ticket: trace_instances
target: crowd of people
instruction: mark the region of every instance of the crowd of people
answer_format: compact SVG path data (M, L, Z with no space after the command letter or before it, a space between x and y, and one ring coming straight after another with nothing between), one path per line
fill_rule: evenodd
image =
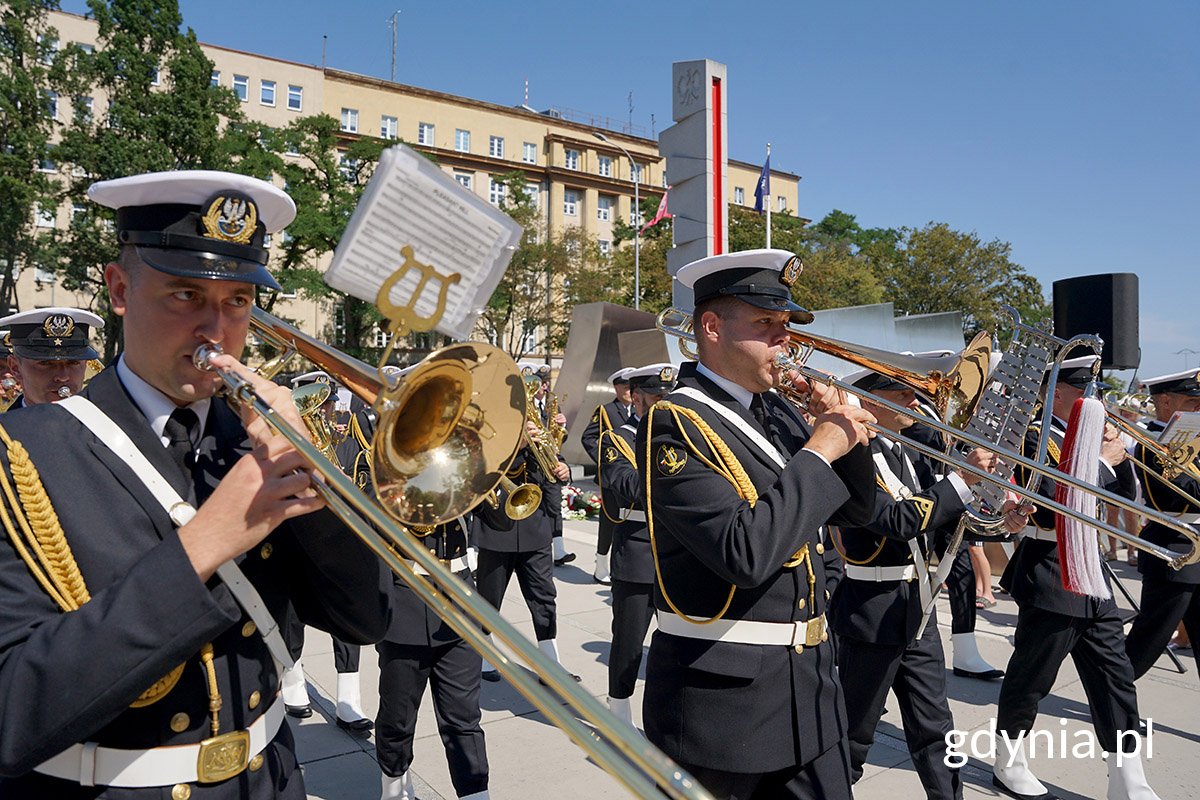
M456 795L488 798L489 766L479 704L484 683L504 680L500 673L368 550L323 504L297 449L250 410L220 394L221 378L195 358L201 344L220 348L207 365L239 375L296 430L305 429L288 390L239 364L257 289L276 289L262 238L283 229L296 213L288 194L264 181L225 173L152 173L93 185L88 195L115 212L120 256L104 271L113 310L124 319L121 357L84 383L99 318L78 308L39 309L0 320L10 353L0 385L11 408L0 420L0 519L0 796L16 798L302 798L305 793L287 717L312 715L300 657L306 625L332 633L337 663L337 724L354 735L374 734L382 798L413 798L413 747L418 709L428 688ZM607 706L720 798L850 798L892 692L913 766L929 798L962 798L962 774L946 755L952 723L944 673L999 683L994 787L1015 798L1053 798L1026 759L1025 741L1067 655L1081 675L1098 741L1109 753L1109 798L1156 798L1138 753L1141 720L1135 686L1179 629L1200 635L1200 565L1176 571L1143 554L1141 609L1127 635L1110 589L1087 596L1065 588L1054 511L1013 493L996 512L998 538L1016 543L1000 584L1019 609L1011 658L1003 670L984 660L975 637L976 611L996 602L981 538L958 547L957 525L1003 454L976 447L955 463L929 456L947 445L930 408L909 386L870 368L843 377L861 397L787 372L776 358L790 346L789 328L813 318L791 299L800 264L791 252L760 250L704 258L680 269L675 279L694 294L695 361L627 366L608 377L615 397L592 413L582 438L603 498L593 579L612 591L612 638L608 658ZM515 574L541 654L558 663L555 568L575 558L563 545L561 492L571 468L544 446L548 430L566 423L549 400L549 370L525 364L532 381L527 428L506 477L539 499L517 516L491 504L413 533L446 567L498 610ZM1098 485L1193 524L1200 521L1196 472L1183 471L1165 488L1153 453L1106 427L1098 444ZM1046 440L1051 467L1077 433L1069 421L1098 371L1095 355L1068 359L1041 390L1050 428L1030 427L1024 449L1032 457ZM376 419L370 406L348 407L334 458L364 488ZM1191 371L1147 380L1159 432L1176 412L1200 411L1200 375ZM378 715L363 713L358 666L363 645L375 646L380 668ZM1151 522L1141 536L1182 554L1190 543L1170 527ZM933 599L948 593L952 652L948 666ZM1053 500L1057 482L1018 471L1016 481ZM644 668L642 719L631 702ZM778 389L807 396L802 409ZM330 379L312 371L293 384Z

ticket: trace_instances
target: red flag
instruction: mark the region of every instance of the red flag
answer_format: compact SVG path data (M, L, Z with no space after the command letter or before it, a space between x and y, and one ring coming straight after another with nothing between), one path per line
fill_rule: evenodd
M648 229L652 227L664 219L669 219L674 216L668 212L668 196L669 188L664 192L654 218L641 228L640 233L644 233Z

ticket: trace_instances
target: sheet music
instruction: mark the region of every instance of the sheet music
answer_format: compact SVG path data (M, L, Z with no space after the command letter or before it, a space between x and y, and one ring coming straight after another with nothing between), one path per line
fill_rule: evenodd
M1197 454L1196 450L1200 448L1200 412L1176 412L1170 420L1159 438L1160 442L1169 447L1192 446L1191 458L1183 458L1184 463L1195 458Z
M467 339L500 279L522 235L521 225L460 185L435 164L402 144L383 151L378 165L336 251L324 280L332 287L373 304L384 281L403 265L402 247L411 246L415 261L430 265L440 274L460 273L462 279L448 287L445 312L435 330L457 339ZM435 312L442 282L436 278L428 281L413 305L422 318ZM407 306L417 289L420 273L413 269L389 291L390 302Z

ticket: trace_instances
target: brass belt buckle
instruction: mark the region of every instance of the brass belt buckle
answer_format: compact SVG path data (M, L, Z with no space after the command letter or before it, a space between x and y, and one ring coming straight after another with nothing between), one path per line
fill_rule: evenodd
M239 774L247 768L250 757L250 739L249 732L245 730L231 732L207 739L201 742L197 763L197 782L202 783L213 783L225 780Z
M810 619L806 624L805 647L814 647L820 644L824 639L825 616L823 615Z

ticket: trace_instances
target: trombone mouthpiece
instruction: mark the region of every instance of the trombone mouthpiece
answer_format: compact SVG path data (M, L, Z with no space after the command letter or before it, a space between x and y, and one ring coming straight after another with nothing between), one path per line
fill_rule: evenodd
M223 353L221 346L216 343L207 343L198 347L193 356L193 364L198 370L205 371L213 371L210 361L212 357Z
M0 381L0 389L6 390L10 390L17 387L16 380L10 377L7 377Z
M71 396L72 392L71 388L68 386L63 386L58 389L57 393L59 397L63 399L67 398Z

